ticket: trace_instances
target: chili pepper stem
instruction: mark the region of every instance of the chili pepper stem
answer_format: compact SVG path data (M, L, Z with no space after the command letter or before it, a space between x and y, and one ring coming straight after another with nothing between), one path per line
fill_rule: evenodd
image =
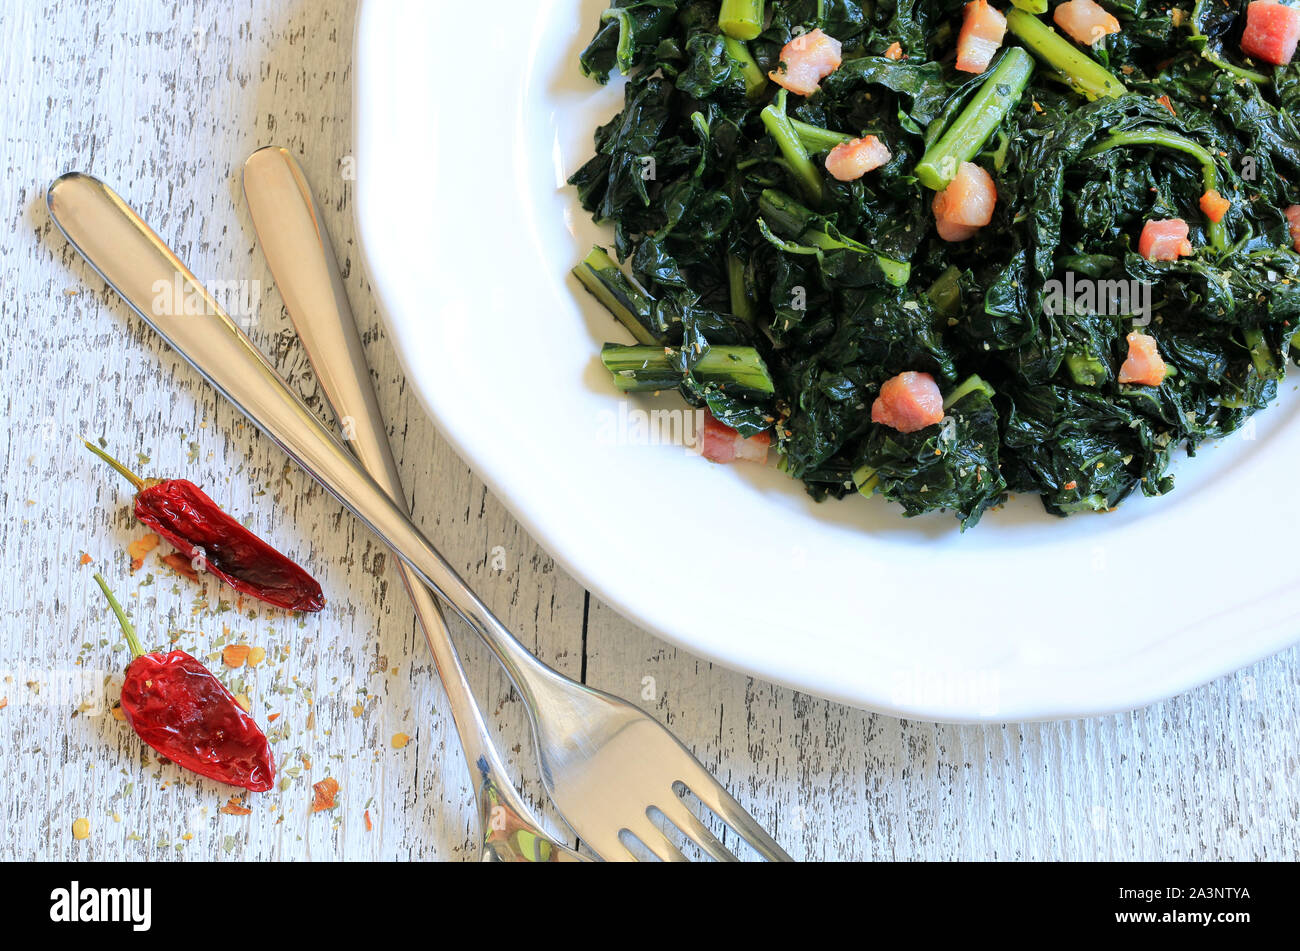
M138 492L145 488L146 482L105 451L83 438L83 444L91 451L98 456L131 483Z
M132 656L132 660L142 656L145 652L134 628L126 616L124 610L114 596L101 575L97 572L93 576L106 597L120 625L127 640Z

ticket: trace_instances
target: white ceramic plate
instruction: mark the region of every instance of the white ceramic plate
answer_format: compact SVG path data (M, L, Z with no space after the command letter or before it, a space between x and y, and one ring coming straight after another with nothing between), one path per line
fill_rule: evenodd
M579 75L575 58L593 31L605 0L496 0L475 19L465 9L421 0L365 0L356 37L357 224L369 272L409 380L446 438L554 557L601 598L647 629L713 661L823 697L904 716L949 721L1000 721L1085 716L1136 707L1190 688L1285 647L1300 631L1293 539L1300 521L1295 474L1300 468L1300 431L1287 382L1282 405L1256 418L1258 424L1177 465L1178 489L1162 499L1131 498L1116 513L1059 520L1046 515L1035 498L1017 499L962 536L949 514L910 520L879 498L813 504L800 485L771 468L711 465L677 447L638 444L631 411L651 406L619 397L596 359L602 341L632 341L567 273L594 241L609 245L610 235L592 225L563 180L590 155L592 130L619 109L621 89L599 88ZM654 405L681 408L674 396Z

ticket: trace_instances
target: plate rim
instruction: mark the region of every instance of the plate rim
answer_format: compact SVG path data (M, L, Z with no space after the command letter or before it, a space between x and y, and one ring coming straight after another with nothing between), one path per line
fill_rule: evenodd
M745 674L840 703L893 716L935 722L981 724L1046 721L1110 715L1141 708L1195 688L1257 662L1300 641L1300 612L1277 618L1262 610L1277 604L1279 597L1233 606L1232 627L1248 626L1256 635L1250 650L1238 650L1225 659L1223 648L1204 652L1198 663L1169 664L1144 681L1146 689L1134 689L1121 699L1111 698L1092 704L1042 699L1031 708L1003 710L987 715L966 708L936 707L931 701L899 702L876 693L871 695L797 672L781 673L715 647L683 638L660 618L640 612L630 599L588 570L563 541L564 536L548 531L474 450L465 431L435 412L436 401L423 384L424 377L413 369L410 323L399 318L371 237L379 225L366 211L374 164L366 160L374 137L368 135L366 92L373 77L366 41L384 19L374 13L387 5L379 0L359 0L353 35L353 141L357 172L352 210L355 238L372 295L407 381L438 432L527 532L572 577L629 621L695 656ZM1199 626L1199 622L1168 633L1167 640Z

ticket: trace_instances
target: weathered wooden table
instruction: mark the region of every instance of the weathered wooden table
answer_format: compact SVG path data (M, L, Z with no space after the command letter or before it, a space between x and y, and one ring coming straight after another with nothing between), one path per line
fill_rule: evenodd
M4 403L0 602L0 859L464 859L475 855L467 775L430 661L384 549L142 326L67 247L45 214L44 187L63 170L86 170L114 184L205 279L247 288L252 335L316 407L322 400L253 240L237 173L255 147L279 143L298 154L326 208L418 521L497 612L549 664L644 705L676 732L796 856L811 859L1296 858L1300 850L1300 656L1295 649L1178 698L1132 714L1057 724L958 728L870 715L716 668L637 630L562 572L438 438L405 385L372 303L353 240L349 183L352 4L349 0L13 1L0 6L4 236L0 246L0 365ZM111 711L125 650L90 574L105 573L153 647L171 642L209 660L272 732L284 782L275 792L247 798L248 814L228 809L229 790L160 762ZM129 516L129 487L79 446L84 433L150 474L186 475L315 573L332 599L324 615L298 621L175 576L152 551L132 574L126 547L145 533ZM456 622L471 679L530 798L540 796L521 707L501 671ZM264 648L261 665L229 668L220 655L230 643ZM335 809L312 812L312 785L330 776L342 787Z

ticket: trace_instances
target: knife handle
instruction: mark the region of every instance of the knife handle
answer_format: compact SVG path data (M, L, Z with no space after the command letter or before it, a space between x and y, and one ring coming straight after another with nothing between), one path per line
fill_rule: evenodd
M542 681L568 680L540 662L517 641L337 438L321 423L178 257L111 188L91 176L73 172L57 179L48 190L47 202L52 218L68 240L129 306L253 423L375 533L485 639L523 695L530 715Z

